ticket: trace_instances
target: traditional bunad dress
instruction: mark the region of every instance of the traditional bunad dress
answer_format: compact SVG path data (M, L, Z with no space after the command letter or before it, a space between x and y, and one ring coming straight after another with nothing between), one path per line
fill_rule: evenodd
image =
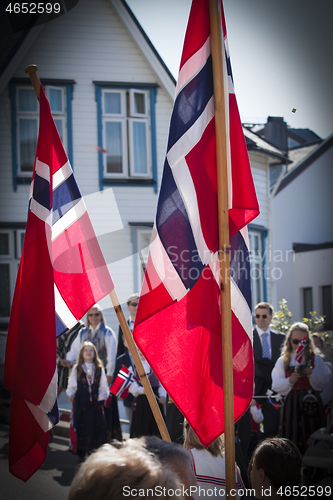
M81 375L78 377L76 364L74 367L69 378L68 387L66 392L69 397L74 395L73 412L73 424L77 437L77 454L81 457L94 450L106 442L106 426L104 412L104 401L107 399L109 390L105 373L103 369L99 367L95 368L95 365L91 363L83 363Z
M272 372L272 389L282 395L286 397L283 408L282 419L282 427L281 431L282 437L288 438L297 445L302 455L307 447L307 440L312 433L319 428L324 426L324 413L322 401L319 392L324 389L325 381L325 365L321 356L314 354L308 366L312 366L313 372L309 377L304 374L293 385L289 383L289 378L294 371L302 372L303 365L299 364L296 360L296 353L293 353L290 364L285 371L283 356L278 359Z

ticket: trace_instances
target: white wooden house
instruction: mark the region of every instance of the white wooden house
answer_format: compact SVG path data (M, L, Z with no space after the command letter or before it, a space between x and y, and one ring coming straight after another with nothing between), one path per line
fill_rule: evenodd
M31 177L38 128L38 105L30 81L23 72L28 64L38 64L38 74L51 104L53 114L110 269L120 302L124 304L131 293L140 290L143 273L141 263L145 260L155 213L165 154L175 86L175 81L124 0L82 0L70 12L48 23L31 28L23 37L13 40L10 56L0 61L0 173L0 330L6 332L25 228ZM286 155L252 132L245 129L251 164L260 204L261 214L250 227L250 238L253 249L254 283L254 302L272 299L272 282L263 275L270 276L270 262L266 257L270 239L269 168L272 163L286 163ZM117 320L108 297L102 301L108 324L117 330Z

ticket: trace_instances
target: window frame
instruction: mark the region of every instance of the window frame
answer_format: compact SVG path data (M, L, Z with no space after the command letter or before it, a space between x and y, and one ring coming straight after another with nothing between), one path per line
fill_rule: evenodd
M3 234L7 234L8 236L8 254L1 254L0 252L0 260L5 260L9 258L10 258L13 253L13 244L12 239L10 236L10 231L4 229L0 229L0 233Z
M21 223L7 225L3 222L0 226L0 233L5 233L9 235L9 253L5 255L0 255L0 264L4 264L9 266L9 288L8 292L9 294L8 298L9 302L9 316L0 316L0 326L7 328L9 323L10 311L14 292L17 275L22 249L20 241L22 233L25 234L25 224Z
M101 191L106 186L117 186L121 185L132 186L150 186L154 187L154 192L157 193L157 157L156 134L156 112L155 107L158 84L111 82L100 82L94 81L95 87L95 98L97 105L98 139L99 175L99 182ZM126 93L128 93L129 103L129 113L127 110L127 100L125 100L126 124L126 138L127 164L125 170L121 173L110 173L106 174L105 131L103 125L105 118L103 115L103 92L113 90L117 92L123 91L127 99ZM136 173L133 169L133 134L131 128L134 121L147 122L146 129L147 172L143 173ZM145 114L141 113L135 113L134 108L134 97L136 92L145 95Z
M120 123L121 125L122 137L126 137L126 114L123 109L126 109L126 96L123 90L112 89L108 89L104 88L102 91L102 122L103 144L105 151L106 149L106 123ZM116 173L118 172L112 173L107 172L107 153L104 154L103 159L103 175L105 179L123 178L127 178L124 166L127 162L127 152L126 143L127 142L123 141L122 146L122 172ZM105 99L105 94L120 94L121 113L106 113L104 109Z
M39 115L39 105L36 106L38 112L34 113L29 111L25 112L19 111L18 106L18 90L21 88L32 88L30 80L17 78L10 81L9 86L9 92L11 103L12 129L12 172L13 190L17 192L17 186L21 184L29 184L32 176L32 171L26 172L21 172L20 161L20 154L19 149L20 145L19 136L19 126L18 117L21 116L37 115L37 127L36 142L38 137ZM57 89L61 88L62 92L62 113L54 112L52 114L55 120L61 120L63 124L63 144L70 162L73 168L73 148L72 125L72 109L73 91L75 80L56 80L44 79L42 82L47 97L49 97L49 89L55 88Z
M39 123L39 106L38 102L36 98L36 106L34 111L25 111L19 109L19 95L21 90L28 90L34 94L34 89L23 85L17 85L15 89L15 96L17 105L16 118L16 140L17 144L16 147L17 165L18 175L26 178L30 179L33 171L21 171L21 154L20 127L20 120L32 120L36 123L35 132L36 146L37 142Z
M130 177L137 178L152 178L152 171L151 158L149 144L149 124L147 120L138 120L135 118L129 118L128 121L129 128L128 129L128 136L130 159L129 169L130 171ZM134 154L134 139L133 124L138 123L144 124L146 129L145 133L146 137L146 143L147 165L147 169L146 173L135 173L134 169L135 165Z
M254 310L255 305L261 301L267 301L267 283L264 272L266 268L266 243L268 234L268 230L262 227L250 224L248 227L248 232L250 248L250 267L251 287L252 309ZM259 284L260 288L260 297L258 297L255 287L255 281L256 281L252 275L253 264L253 257L252 240L254 236L257 236L259 240L259 255L254 261L259 264L260 282Z
M302 300L303 318L310 318L310 312L314 311L313 300L313 287L311 286L309 287L302 287ZM307 302L310 302L309 311L306 311Z
M133 251L133 272L134 288L132 288L136 290L140 290L142 285L144 274L143 264L146 267L149 251L149 245L147 255L143 255L141 251L142 249L140 242L140 236L146 233L150 235L149 239L150 241L153 229L153 223L148 222L146 223L142 222L138 223L133 222L129 222L131 238L132 245Z

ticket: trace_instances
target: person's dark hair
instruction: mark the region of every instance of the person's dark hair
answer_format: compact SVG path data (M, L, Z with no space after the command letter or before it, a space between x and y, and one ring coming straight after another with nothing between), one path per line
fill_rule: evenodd
M270 480L273 486L276 490L281 487L292 486L300 486L302 479L302 456L296 445L288 439L284 438L269 438L259 443L259 444L253 453L249 465L248 472L249 480L251 471L254 466L258 469L263 469L266 475Z
M188 451L184 449L181 445L163 440L155 436L144 436L142 439L145 447L147 451L153 454L164 464L168 466L177 473L177 468L183 465L181 464L186 464L190 467L192 467L192 460L190 455Z
M259 302L255 307L255 312L257 308L263 309L264 308L269 310L270 315L273 315L273 307L270 303L266 302Z

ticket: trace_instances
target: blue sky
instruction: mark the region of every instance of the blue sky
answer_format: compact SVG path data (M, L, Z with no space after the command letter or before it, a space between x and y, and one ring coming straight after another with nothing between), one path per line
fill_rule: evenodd
M242 121L260 123L265 122L268 115L283 116L286 122L292 127L311 129L324 138L333 133L333 101L332 97L333 79L333 31L332 27L333 11L333 0L224 0L224 5L235 88ZM172 73L177 78L180 57L190 8L191 0L126 0ZM296 108L296 113L292 113L292 108Z

